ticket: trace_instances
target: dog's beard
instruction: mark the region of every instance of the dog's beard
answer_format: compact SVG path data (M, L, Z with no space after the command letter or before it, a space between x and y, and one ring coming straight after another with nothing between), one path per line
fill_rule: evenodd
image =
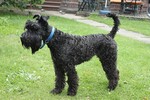
M38 35L32 35L34 36L30 36L22 37L20 38L22 43L22 46L26 48L26 49L30 49L31 47L32 54L33 54L40 49L41 45L42 38Z

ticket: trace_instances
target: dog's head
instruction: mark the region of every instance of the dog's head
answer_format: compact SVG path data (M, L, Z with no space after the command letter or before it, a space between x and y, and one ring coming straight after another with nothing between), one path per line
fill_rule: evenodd
M26 31L22 33L21 37L20 38L23 46L28 49L31 48L32 52L32 54L33 54L40 49L41 44L42 40L44 40L46 37L47 32L48 34L49 28L47 20L49 19L49 16L34 15L33 18L37 19L36 20L36 21L27 20L27 21L24 28Z

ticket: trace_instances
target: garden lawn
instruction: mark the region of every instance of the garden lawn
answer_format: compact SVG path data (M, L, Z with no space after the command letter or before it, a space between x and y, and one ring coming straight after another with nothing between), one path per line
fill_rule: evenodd
M150 98L150 60L149 62L150 56L150 45L146 44L127 38L118 35L114 38L118 44L118 68L120 71L120 79L119 84L115 91L109 92L106 87L108 83L104 72L98 59L94 57L89 61L79 65L76 68L80 79L78 92L76 96L72 97L67 96L67 90L68 84L63 92L59 95L53 95L48 92L54 88L54 84L55 76L52 61L50 55L49 50L46 46L41 50L32 55L30 50L24 49L21 45L20 38L19 38L21 34L24 30L24 24L27 19L32 19L32 16L24 16L20 15L3 13L4 14L0 14L0 58L0 100L44 100L149 100ZM50 24L65 32L67 32L78 35L84 35L92 33L107 33L106 31L84 24L70 20L58 17L52 16L49 21Z
M119 17L120 19L121 24L120 27L125 29L128 30L140 33L145 35L150 36L150 31L149 33L150 28L149 30L150 22L150 20L146 19L135 19L131 18ZM98 22L104 23L108 25L112 25L112 23L113 23L111 19L103 16L99 16L98 14L92 14L87 18Z

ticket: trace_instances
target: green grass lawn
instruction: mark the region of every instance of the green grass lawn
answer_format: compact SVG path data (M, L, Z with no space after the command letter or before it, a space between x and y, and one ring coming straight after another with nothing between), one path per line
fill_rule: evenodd
M46 45L42 50L38 51L36 54L32 55L30 50L25 50L21 45L20 36L23 31L25 21L33 16L12 15L6 14L2 13L4 14L0 14L0 30L0 74L0 100L149 100L150 98L150 60L149 62L150 56L150 45L146 44L127 38L117 35L115 39L118 44L118 68L120 71L120 79L119 84L115 91L108 92L107 88L107 80L103 71L101 65L96 57L94 57L89 61L84 63L77 66L77 71L80 79L79 84L78 94L76 96L72 97L67 96L67 90L68 84L63 92L59 95L53 95L48 92L53 89L55 77L54 72L52 61L49 52L49 50ZM107 33L107 32L98 28L70 20L58 17L52 16L49 22L52 25L65 32L72 33L79 35L84 35L92 33Z
M119 17L120 19L121 24L120 27L128 30L140 33L145 35L150 36L149 28L150 24L150 20L146 19L135 19L131 18ZM92 14L87 18L98 22L104 23L108 25L112 25L112 23L113 23L111 19L103 16L99 16L98 14Z

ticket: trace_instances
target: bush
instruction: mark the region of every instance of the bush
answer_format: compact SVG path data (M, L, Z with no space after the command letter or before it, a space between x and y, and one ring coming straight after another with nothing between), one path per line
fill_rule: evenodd
M13 7L17 8L24 9L28 6L26 5L29 4L35 6L37 4L41 4L43 0L4 0L0 5L1 6Z

